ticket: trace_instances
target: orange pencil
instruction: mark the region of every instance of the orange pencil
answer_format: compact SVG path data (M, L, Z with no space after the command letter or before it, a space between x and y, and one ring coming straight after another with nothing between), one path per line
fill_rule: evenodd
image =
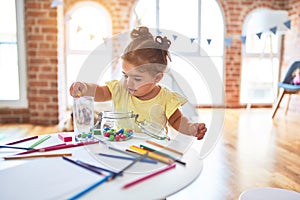
M169 147L165 146L162 145L152 141L148 140L146 142L153 145L167 150L178 154L181 155L183 155L183 153Z

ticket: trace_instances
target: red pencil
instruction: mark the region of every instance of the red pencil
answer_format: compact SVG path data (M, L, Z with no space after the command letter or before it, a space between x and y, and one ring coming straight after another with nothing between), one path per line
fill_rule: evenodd
M169 170L173 168L175 168L176 164L174 163L170 165L169 165L166 167L162 169L150 174L140 178L136 180L126 184L121 188L124 188L125 189L130 187L136 184L146 180L157 175Z
M8 143L5 145L11 145L23 142L31 140L36 139L39 137L37 136L33 136L31 137L30 137L23 139Z
M66 143L56 145L43 148L30 150L16 154L16 155L20 155L36 152L45 152L49 151L62 149L76 147L85 145L94 144L98 143L100 141L90 141L86 142L82 142L73 144L64 144Z

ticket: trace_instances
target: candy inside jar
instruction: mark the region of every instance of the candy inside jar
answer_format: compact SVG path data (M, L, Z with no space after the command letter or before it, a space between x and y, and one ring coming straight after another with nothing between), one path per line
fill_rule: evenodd
M133 112L116 112L106 111L101 113L100 112L99 118L100 124L101 122L100 128L102 135L110 141L124 141L129 139L134 135L134 131L135 121L136 115L133 114Z

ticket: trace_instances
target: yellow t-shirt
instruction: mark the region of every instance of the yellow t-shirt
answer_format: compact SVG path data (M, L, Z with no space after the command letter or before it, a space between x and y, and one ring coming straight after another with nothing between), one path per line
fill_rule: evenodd
M133 114L139 114L138 121L144 121L144 120L160 124L166 127L168 120L173 113L181 106L187 102L186 98L175 92L173 92L163 86L157 96L152 99L148 100L141 100L131 95L124 86L121 81L113 80L106 83L112 95L112 100L114 107L114 111L124 112L133 111Z

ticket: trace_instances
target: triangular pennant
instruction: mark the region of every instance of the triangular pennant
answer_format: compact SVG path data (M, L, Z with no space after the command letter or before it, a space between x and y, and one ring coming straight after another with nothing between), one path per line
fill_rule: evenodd
M271 33L272 32L275 36L277 31L277 26L276 26L272 28L270 28Z
M241 40L244 45L246 41L246 36L241 35L240 37L240 41Z
M261 38L262 32L260 32L256 34L260 40Z
M72 18L70 14L68 13L65 15L64 22L65 23L71 20Z
M210 45L212 40L211 39L207 39L208 46L209 45Z
M289 21L284 22L284 25L289 29L291 29L291 20L287 20Z
M232 38L225 38L225 41L226 47L230 47L231 46Z
M173 40L175 41L176 40L178 36L177 35L173 35Z
M158 29L156 30L157 34L157 35L161 35L163 33Z
M63 0L52 0L50 7L52 8L63 5Z
M195 39L196 38L190 38L191 43L193 43Z
M81 31L82 29L78 24L77 29L77 33Z
M96 35L90 34L90 40L93 40L95 36Z

